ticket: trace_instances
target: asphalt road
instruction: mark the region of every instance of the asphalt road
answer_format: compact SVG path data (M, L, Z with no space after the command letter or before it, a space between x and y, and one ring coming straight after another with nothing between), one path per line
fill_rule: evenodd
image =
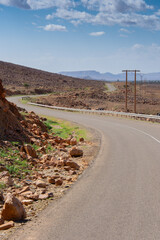
M89 114L71 113L32 106L27 106L26 108L40 114L62 118L82 124L96 130L100 133L102 140L101 148L98 157L92 165L72 188L63 198L47 207L34 222L29 223L20 231L8 239L25 240L160 240L160 124L155 124L146 122Z

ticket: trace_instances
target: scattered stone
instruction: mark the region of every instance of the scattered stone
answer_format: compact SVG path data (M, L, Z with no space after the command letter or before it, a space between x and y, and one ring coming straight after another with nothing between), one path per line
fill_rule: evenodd
M46 153L46 149L44 147L40 147L37 151L37 152L41 152L45 154Z
M24 145L24 148L27 154L28 155L34 158L37 158L37 154L34 148L28 144Z
M84 138L83 137L79 139L80 142L84 142Z
M18 220L22 220L26 218L26 213L24 208L21 202L14 196L10 193L8 193L6 197L6 198L2 211L1 215L4 220L12 220L16 221Z
M70 160L66 162L66 165L76 170L79 170L80 168L80 166L75 162L71 160Z
M2 183L3 182L6 186L13 186L14 184L14 183L13 179L9 176L4 176L6 177L3 177L0 179Z
M20 195L24 197L28 196L29 195L33 194L32 191L29 190L29 191L22 192Z
M0 225L0 230L6 230L11 228L14 227L14 223L15 222L11 221L10 222Z
M71 169L71 167L70 166L66 166L63 168L67 171L70 171Z
M55 182L56 187L57 186L61 186L63 184L63 180L61 179L56 179Z
M30 194L25 196L26 198L36 201L39 199L39 195L35 193L36 194Z
M18 193L21 194L25 192L30 191L30 187L28 186L26 186Z
M45 200L49 198L48 193L44 194L40 194L39 196L39 200Z
M77 145L77 141L76 138L72 138L70 141L70 145L72 146Z
M55 178L53 177L49 177L48 179L48 183L53 184L55 184Z
M83 151L80 149L75 147L71 149L70 152L71 157L79 157L83 156Z
M33 203L33 200L29 199L25 200L27 199L23 200L22 199L22 204L27 206Z
M54 197L54 195L51 191L49 194L48 192L48 196L49 198Z
M36 186L42 188L46 188L47 184L43 181L41 180L37 180L36 182Z

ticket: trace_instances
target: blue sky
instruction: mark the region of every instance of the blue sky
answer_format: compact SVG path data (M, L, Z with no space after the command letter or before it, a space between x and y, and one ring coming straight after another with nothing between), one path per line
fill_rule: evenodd
M152 72L160 72L160 0L0 0L0 60L19 64L53 72L67 71L96 70L102 72L120 73L122 69L140 69L143 73Z

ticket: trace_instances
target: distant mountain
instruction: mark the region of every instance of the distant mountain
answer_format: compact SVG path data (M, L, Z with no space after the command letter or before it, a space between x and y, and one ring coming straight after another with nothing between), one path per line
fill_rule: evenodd
M102 73L101 73L97 71L92 70L94 71L89 70L91 71L78 71L64 72L60 72L60 74L67 76L69 76L83 79L96 80L114 81L120 80L118 81L124 81L125 79L125 73L116 74L108 73L110 72ZM160 81L160 72L156 73L151 73L145 74L141 73L137 73L137 80L150 81ZM134 73L129 73L128 75L128 79L130 80L134 80Z

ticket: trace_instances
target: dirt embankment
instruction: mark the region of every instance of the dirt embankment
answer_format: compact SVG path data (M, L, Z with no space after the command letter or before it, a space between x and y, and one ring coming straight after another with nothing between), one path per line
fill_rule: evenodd
M28 142L29 140L28 134L26 130L23 127L20 122L22 120L22 116L19 113L17 108L14 104L7 101L5 97L5 91L2 85L2 80L0 80L0 140L10 140L14 141L15 140L24 141Z

